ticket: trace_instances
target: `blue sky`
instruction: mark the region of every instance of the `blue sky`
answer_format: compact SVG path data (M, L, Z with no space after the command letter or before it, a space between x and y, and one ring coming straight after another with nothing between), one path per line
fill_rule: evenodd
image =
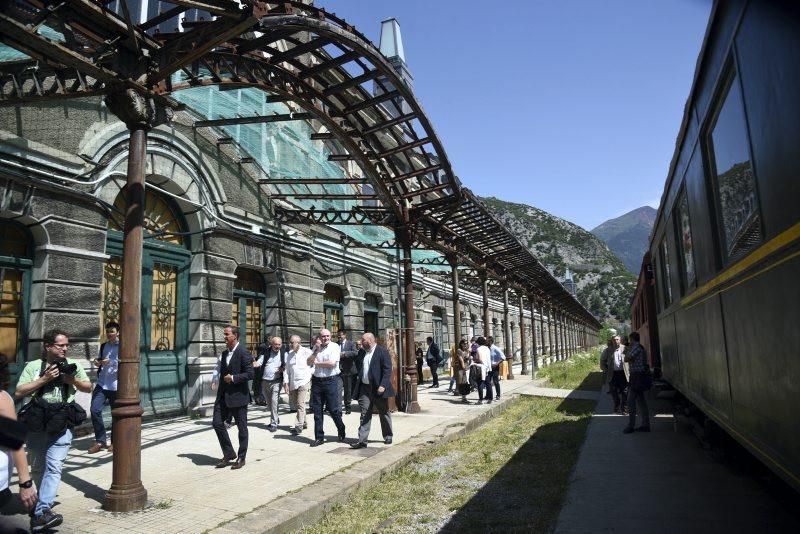
M711 7L711 0L511 0L500 2L464 0L317 0L315 4L339 15L377 44L382 20L393 16L400 22L407 63L414 77L415 93L434 126L461 181L475 193L533 205L588 229L642 205L658 206Z

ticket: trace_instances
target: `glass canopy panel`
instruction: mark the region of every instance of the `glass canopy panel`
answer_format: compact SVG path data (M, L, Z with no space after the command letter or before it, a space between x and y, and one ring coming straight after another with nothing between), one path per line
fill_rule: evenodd
M347 177L344 169L336 163L328 161L331 151L324 141L309 139L314 129L304 120L286 120L276 122L218 126L217 128L234 141L239 148L241 157L252 157L265 174L264 178L327 178L335 179ZM185 89L172 93L174 98L187 106L202 119L218 119L291 114L292 110L284 104L267 102L267 93L257 88L226 90L213 86ZM280 194L317 195L314 199L290 199L292 203L301 208L348 210L358 205L358 201L349 199L325 198L329 195L350 195L358 193L354 186L333 183L314 185L272 185L270 189Z
M7 45L0 43L0 63L5 62L16 61L30 59L30 56ZM57 31L46 26L40 26L37 30L38 34L43 36L52 41L65 43L64 35Z

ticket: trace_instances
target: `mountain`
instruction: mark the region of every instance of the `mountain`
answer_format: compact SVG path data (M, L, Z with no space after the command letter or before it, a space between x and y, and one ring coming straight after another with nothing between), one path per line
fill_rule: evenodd
M642 258L649 244L649 236L654 224L657 210L649 206L644 206L633 210L621 216L607 221L594 228L591 233L603 240L609 247L622 261L625 266L631 273L638 274L641 267Z
M621 322L627 321L629 316L629 302L635 287L635 278L625 267L604 242L581 227L534 207L523 204L508 202L491 197L481 199L498 219L523 243L556 278L563 282L567 267L572 273L577 289L577 297L586 308L601 319L614 318Z

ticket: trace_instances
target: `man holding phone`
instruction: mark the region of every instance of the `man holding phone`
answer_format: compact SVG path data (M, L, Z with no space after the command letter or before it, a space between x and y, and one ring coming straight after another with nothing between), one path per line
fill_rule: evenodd
M106 403L113 407L117 392L117 386L120 325L112 321L105 324L106 342L101 343L98 358L93 362L97 368L98 380L93 390L90 410L92 423L95 435L95 442L88 450L88 454L95 454L106 448L108 452L113 452L113 442L107 446L107 436L103 420L102 412Z

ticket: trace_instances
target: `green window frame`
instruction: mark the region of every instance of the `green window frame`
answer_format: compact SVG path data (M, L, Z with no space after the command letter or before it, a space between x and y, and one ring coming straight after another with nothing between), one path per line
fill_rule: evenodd
M30 308L31 274L33 263L33 240L25 227L17 222L8 220L0 220L0 325L0 334L7 328L16 330L13 340L14 348L9 348L13 339L4 334L2 341L6 345L0 345L0 351L7 350L8 354L3 354L7 359L12 395L19 375L27 360L27 356Z
M264 315L266 304L266 289L263 277L259 272L249 269L237 268L236 273L236 279L234 283L232 314L232 324L239 326L241 334L240 339L244 341L250 353L255 355L259 344L263 341L264 327Z
M323 306L324 320L323 327L329 330L334 336L339 330L344 328L343 309L344 311L344 296L343 291L340 287L330 284L326 284L324 289Z
M371 332L377 337L381 337L379 331L379 315L380 299L376 295L366 294L365 296L364 311L364 332Z

